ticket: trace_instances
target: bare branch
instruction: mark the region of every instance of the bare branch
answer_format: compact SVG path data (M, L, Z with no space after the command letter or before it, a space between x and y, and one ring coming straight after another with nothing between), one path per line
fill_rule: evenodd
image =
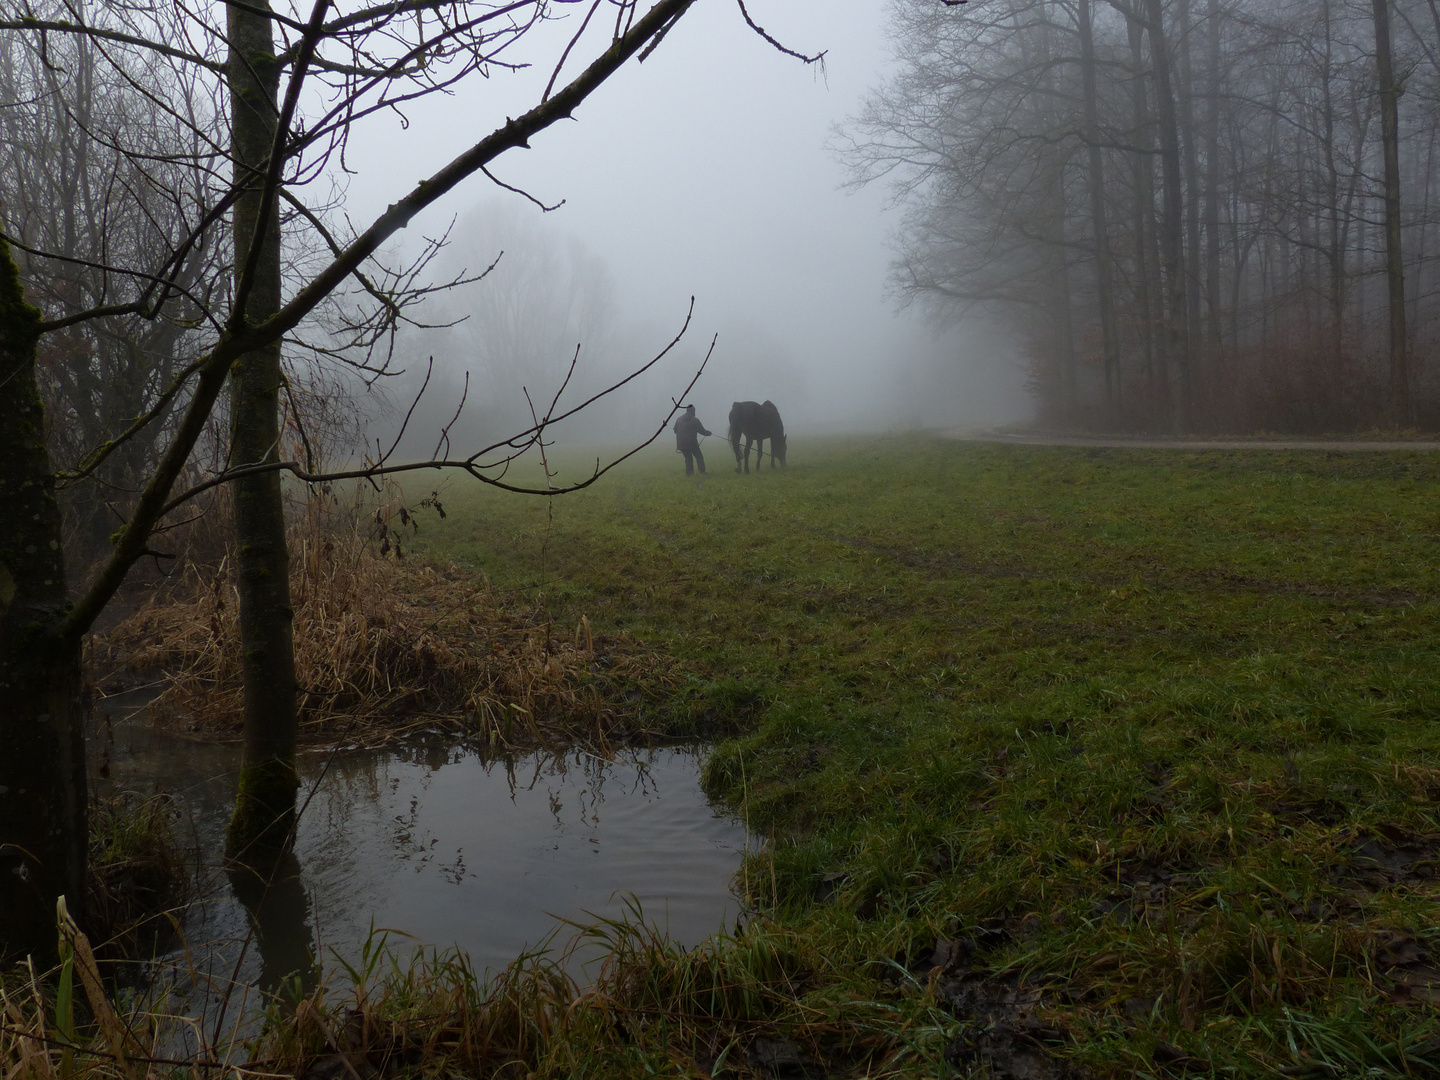
M185 491L165 504L162 517L204 492L243 476L282 470L307 483L325 483L351 479L373 480L379 477L430 469L453 469L462 471L488 484L516 493L542 495L564 494L590 486L605 473L650 444L663 433L680 406L674 404L655 434L603 467L598 466L587 480L563 488L541 489L510 485L487 473L498 471L502 473L526 450L535 445L545 430L580 412L593 403L614 393L651 369L669 354L683 338L693 317L694 300L693 296L684 323L675 337L653 358L644 365L575 406L559 414L547 415L525 429L462 458L438 458L395 465L384 464L387 454L361 468L328 472L310 472L295 461L274 461L233 466ZM718 340L713 337L705 358L676 401L685 400L703 372ZM499 452L499 459L487 462L481 459ZM410 409L412 413L419 398L418 394Z
M758 35L777 50L783 54L799 60L806 64L820 64L823 70L826 50L813 55L806 55L791 49L785 46L754 22L745 6L744 0L736 0L738 6L747 25Z
M0 31L34 30L50 33L64 33L136 46L163 55L221 74L225 72L225 65L165 44L122 32L65 21L53 21L24 17L19 19L0 20Z
M529 139L560 119L566 119L599 85L673 20L685 12L695 0L660 0L629 32L553 98L507 123L417 186L407 196L391 206L330 265L315 276L276 316L252 330L263 340L272 341L291 330L392 235L407 225L412 217L507 150L529 146Z
M559 202L549 205L524 190L501 181L490 172L488 168L482 167L480 171L496 185L510 192L520 195L535 205L544 212L549 212L560 208L565 205L566 200L562 198Z

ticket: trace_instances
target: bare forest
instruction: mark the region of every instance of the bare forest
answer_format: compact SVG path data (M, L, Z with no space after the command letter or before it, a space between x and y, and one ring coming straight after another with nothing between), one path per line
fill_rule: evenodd
M986 0L964 4L898 0L893 7L897 69L844 132L842 150L857 183L887 179L904 209L894 281L902 294L949 321L981 309L1015 327L1044 420L1081 427L1159 431L1331 431L1435 426L1440 420L1440 381L1430 361L1440 332L1439 195L1433 183L1440 104L1440 6L1433 0L1109 0Z

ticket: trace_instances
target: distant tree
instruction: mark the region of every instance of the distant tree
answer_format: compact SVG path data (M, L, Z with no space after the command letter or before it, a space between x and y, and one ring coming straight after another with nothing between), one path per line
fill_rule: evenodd
M408 377L398 394L413 390L427 374L438 393L422 404L410 426L424 432L449 418L455 394L467 391L473 404L451 433L472 441L501 433L516 415L527 415L526 389L558 385L583 342L581 363L572 384L576 390L594 387L598 371L609 371L617 314L613 280L604 260L534 207L514 201L489 201L459 217L435 266L447 278L475 278L426 303L426 321L434 325L411 335L401 348ZM434 373L428 372L428 357L436 357Z
M1401 208L1401 185L1399 143L1400 134L1398 106L1401 89L1394 67L1390 16L1391 0L1372 0L1377 80L1380 99L1381 145L1383 180L1384 226L1389 341L1388 345L1390 409L1396 424L1407 424L1410 419L1410 399Z
M90 37L51 35L42 53L18 33L0 34L0 100L6 108L0 129L0 201L10 230L32 250L14 252L27 293L51 320L84 315L126 293L131 280L114 268L160 266L189 232L188 212L209 202L206 177L190 163L207 156L219 130L212 103L179 86L166 87L171 102L186 107L182 117L139 89L148 75L130 55L102 51ZM52 455L63 472L80 469L84 457L147 410L178 372L182 353L198 342L197 321L229 282L224 272L229 240L212 230L188 251L171 296L153 318L134 312L95 315L44 335L37 360L37 376L47 415L47 437ZM86 483L70 485L61 492L69 551L80 558L78 569L107 551L109 534L118 526L161 449L171 410L167 405L162 414L109 454Z
M1168 361L1178 375L1177 395L1167 403L1167 427L1189 428L1193 383L1188 320L1189 291L1184 264L1184 219L1185 193L1183 189L1180 126L1171 68L1171 39L1167 30L1163 0L1144 0L1143 19L1149 44L1162 179L1162 193L1159 236L1166 297L1163 320Z
M992 0L964 5L898 0L891 29L901 63L848 127L842 151L858 184L888 179L906 211L893 275L899 288L948 321L978 306L1011 313L1044 413L1058 420L1169 430L1259 427L1328 430L1418 419L1440 426L1440 377L1410 360L1440 343L1440 216L1435 209L1435 133L1440 124L1440 7L1431 0L1256 0Z
M1103 365L1107 405L1113 410L1119 395L1119 347L1114 294L1112 255L1106 206L1105 165L1098 115L1098 74L1095 48L1091 0L1077 0L1076 9L1077 28L1081 58L1084 139L1087 149L1087 181L1090 203L1090 221L1093 232L1095 251L1096 294L1103 341Z

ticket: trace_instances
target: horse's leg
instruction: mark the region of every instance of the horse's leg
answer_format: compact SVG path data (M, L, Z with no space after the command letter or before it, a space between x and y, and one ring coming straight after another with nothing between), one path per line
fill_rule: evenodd
M747 434L746 439L745 452L744 471L747 475L750 471L749 466L750 453L753 442L753 437Z

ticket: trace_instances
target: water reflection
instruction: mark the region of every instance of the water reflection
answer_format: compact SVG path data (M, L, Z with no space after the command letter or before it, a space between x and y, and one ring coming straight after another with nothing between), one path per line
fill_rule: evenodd
M245 867L229 867L226 873L233 895L248 916L251 932L260 956L260 969L256 982L261 990L274 995L282 986L298 991L297 997L315 988L319 977L310 922L309 898L303 884L299 859L292 853L284 857L265 877Z
M624 894L635 894L648 918L681 942L694 943L734 921L738 908L729 887L747 840L742 825L710 808L698 788L699 753L691 750L638 751L605 761L582 752L489 760L474 750L433 741L396 750L353 750L306 754L302 761L304 807L292 863L270 884L229 880L212 863L206 899L191 912L185 930L193 954L205 943L204 977L257 984L266 989L312 985L317 957L329 963L332 951L352 961L373 930L392 930L423 944L466 949L478 970L498 968L548 938L562 918L624 914ZM182 806L194 846L212 860L218 858L234 788L238 749L158 734L134 720L115 724L113 746L100 735L111 774L100 787L170 791Z

